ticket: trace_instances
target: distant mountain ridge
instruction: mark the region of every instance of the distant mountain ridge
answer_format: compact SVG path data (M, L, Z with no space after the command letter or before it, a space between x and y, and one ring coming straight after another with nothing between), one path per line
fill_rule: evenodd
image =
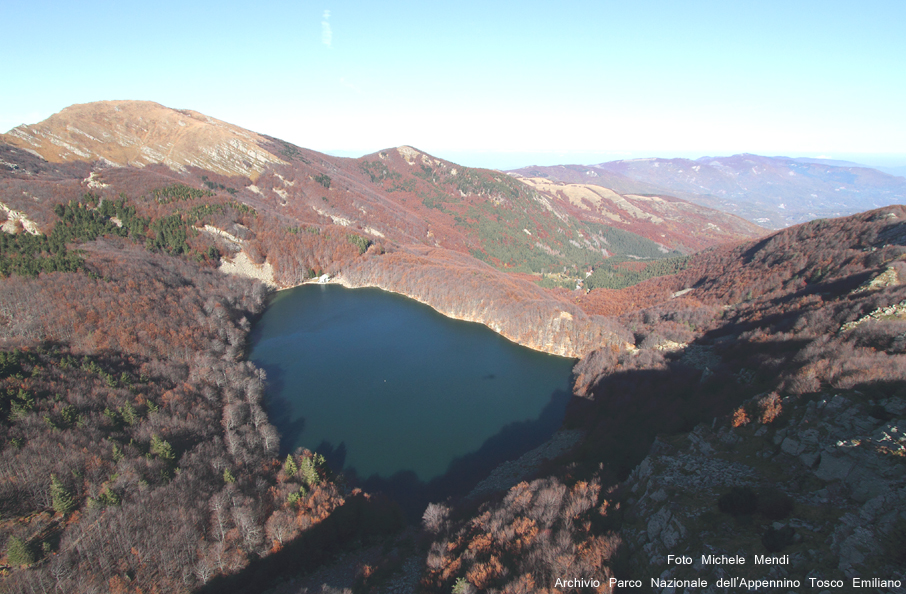
M779 228L816 218L835 217L906 201L906 180L871 168L841 163L837 165L818 159L800 159L741 154L728 157L703 157L697 160L652 158L616 161L584 166L526 167L513 172L528 176L542 176L568 183L589 183L608 187L619 186L621 192L655 193L675 196L701 205L731 213L766 227Z
M874 169L896 177L906 177L906 166L891 166L869 165L862 163L844 160L816 158L793 158L794 161L802 163L811 163L842 167L854 167ZM788 157L774 157L780 159L784 159Z
M105 213L123 196L148 223L138 234L157 248L187 254L231 273L249 275L278 287L294 286L324 272L350 286L377 286L421 300L449 316L480 322L527 347L575 357L602 341L623 344L627 338L575 307L570 291L582 285L589 272L613 255L630 262L633 275L660 259L687 254L711 245L761 236L764 230L744 222L713 224L721 214L702 215L698 206L688 218L679 201L656 201L663 212L647 211L624 200L598 202L593 210L574 203L560 188L532 186L499 171L463 167L406 145L353 159L328 156L188 110L177 110L146 101L108 101L71 106L40 123L20 126L0 136L1 200L10 230L49 233L59 222L59 207L110 202Z
M595 259L622 253L604 234L585 227L589 224L608 224L671 250L687 253L715 244L760 236L762 229L698 208L681 208L678 200L668 202L676 207L668 217L669 225L683 230L679 233L662 227L663 217L627 218L625 210L607 211L612 202L598 202L595 212L577 207L559 190L536 184L527 191L524 185L492 171L463 167L409 147L392 148L356 159L334 158L188 110L176 110L148 101L109 101L71 106L37 124L20 126L0 136L0 142L53 163L97 162L104 167L142 167L158 163L180 173L193 168L222 175L246 177L258 185L243 184L247 200L260 208L272 202L284 214L313 222L326 218L337 224L361 228L374 237L446 247L475 254L497 266L520 268L525 273L566 265L591 266ZM348 194L325 201L316 178L343 185ZM547 252L548 264L525 264L522 255L511 255L513 246L523 255L533 251ZM629 180L624 184L611 184L617 192L641 194L653 189ZM506 231L492 230L486 221L503 215ZM565 225L570 230L561 238L556 230ZM570 240L582 246L574 255ZM506 237L506 249L500 244L502 232Z

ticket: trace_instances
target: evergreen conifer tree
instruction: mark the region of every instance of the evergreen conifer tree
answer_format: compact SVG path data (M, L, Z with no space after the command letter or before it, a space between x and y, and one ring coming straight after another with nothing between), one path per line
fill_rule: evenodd
M35 562L34 554L26 542L15 536L11 536L7 542L7 559L9 564L14 566L31 565Z
M298 471L298 468L292 455L293 454L288 454L284 466L284 471L287 476L290 477L294 476Z
M69 513L75 506L74 500L71 494L55 474L51 474L51 499L53 509L57 512L63 514Z
M157 455L160 459L166 462L171 462L175 457L172 447L167 441L159 437L156 434L152 436L150 450L153 454Z
M307 486L311 487L318 484L321 481L315 463L312 458L306 457L301 460L300 468L299 468L302 480Z

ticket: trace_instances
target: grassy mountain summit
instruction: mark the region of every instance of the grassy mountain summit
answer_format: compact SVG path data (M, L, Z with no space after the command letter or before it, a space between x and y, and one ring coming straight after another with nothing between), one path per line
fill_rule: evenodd
M142 166L158 163L179 171L194 167L220 174L254 177L268 166L283 163L282 159L261 148L266 139L259 135L190 110L175 110L149 101L104 101L70 106L39 124L20 126L0 136L0 141L38 155L50 162L93 161L102 160L114 166Z

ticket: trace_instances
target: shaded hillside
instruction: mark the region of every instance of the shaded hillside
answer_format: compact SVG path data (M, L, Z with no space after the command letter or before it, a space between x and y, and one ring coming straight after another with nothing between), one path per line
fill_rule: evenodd
M322 470L305 478L295 477L275 459L280 439L261 407L265 376L241 358L250 317L262 309L265 292L260 284L229 277L174 256L149 253L144 247L108 234L108 238L78 243L85 268L72 272L43 273L33 278L15 275L0 281L3 350L0 374L0 539L4 544L4 592L31 592L34 587L72 592L107 591L184 591L219 574L234 572L328 515L344 499ZM305 485L305 495L289 501L286 493L296 492Z
M627 309L619 320L635 333L638 349L620 353L604 347L576 364L577 394L566 424L589 431L585 444L539 476L478 507L445 513L440 524L426 511L425 528L437 533L426 558L424 585L439 590L464 582L483 588L543 591L563 570L561 565L586 566L588 576L649 579L664 574L661 562L667 553L698 555L704 550L731 555L790 553L795 562L781 572L745 570L748 578L804 578L819 565L825 578L897 576L904 525L902 456L906 447L899 432L906 406L906 207L895 206L844 219L811 223L783 231L761 241L693 256L690 268L673 277L647 281L648 307ZM746 512L733 506L732 488L745 486L764 501ZM713 580L721 575L718 567L698 573L677 567L665 575ZM684 286L693 290L672 298ZM634 468L630 483L619 487Z
M637 287L646 291L648 301L624 312L620 319L635 334L639 352L588 358L581 368L587 385L594 386L595 366L611 374L623 364L630 370L645 360L643 367L667 365L677 357L693 368L709 369L707 382L722 376L731 392L724 398L712 389L710 395L725 406L742 392L736 379L745 376L755 390L769 388L798 394L829 386L851 387L853 381L888 381L885 375L900 355L894 343L861 339L858 335L873 326L876 331L899 328L901 303L906 295L906 207L896 206L843 219L810 222L775 234L759 242L711 250L693 257L688 268L676 275L647 281ZM826 362L814 367L813 355L803 356L812 340ZM865 359L843 356L854 349L867 355ZM758 352L772 350L772 356L763 358ZM586 297L593 302L596 290ZM831 344L840 349L836 356Z

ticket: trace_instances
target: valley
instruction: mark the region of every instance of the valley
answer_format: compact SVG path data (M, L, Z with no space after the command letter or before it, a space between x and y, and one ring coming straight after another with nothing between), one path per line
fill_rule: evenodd
M355 577L355 591L379 589L404 570L415 572L418 592L558 592L556 577L571 574L591 579L721 578L725 568L670 568L666 554L788 554L791 563L748 576L798 579L902 576L906 391L906 211L902 179L869 169L749 155L691 160L657 159L499 171L464 167L406 145L355 158L332 157L193 112L135 100L76 105L0 136L0 200L6 220L0 243L0 584L9 592L259 592L295 579L363 546L383 548ZM287 378L254 355L272 309L293 290L337 294L343 287L311 287L320 279L352 288L402 294L457 320L474 321L543 358L575 358L569 393L559 400L543 381L534 405L501 423L534 420L555 403L563 422L525 440L494 426L463 452L465 481L429 495L345 476L336 448L292 442L292 427L264 393ZM580 437L575 446L533 466L523 481L461 497L498 465L534 448L558 427ZM394 350L390 336L385 344L355 344L329 382L349 389L361 349ZM481 449L494 439L503 457Z

